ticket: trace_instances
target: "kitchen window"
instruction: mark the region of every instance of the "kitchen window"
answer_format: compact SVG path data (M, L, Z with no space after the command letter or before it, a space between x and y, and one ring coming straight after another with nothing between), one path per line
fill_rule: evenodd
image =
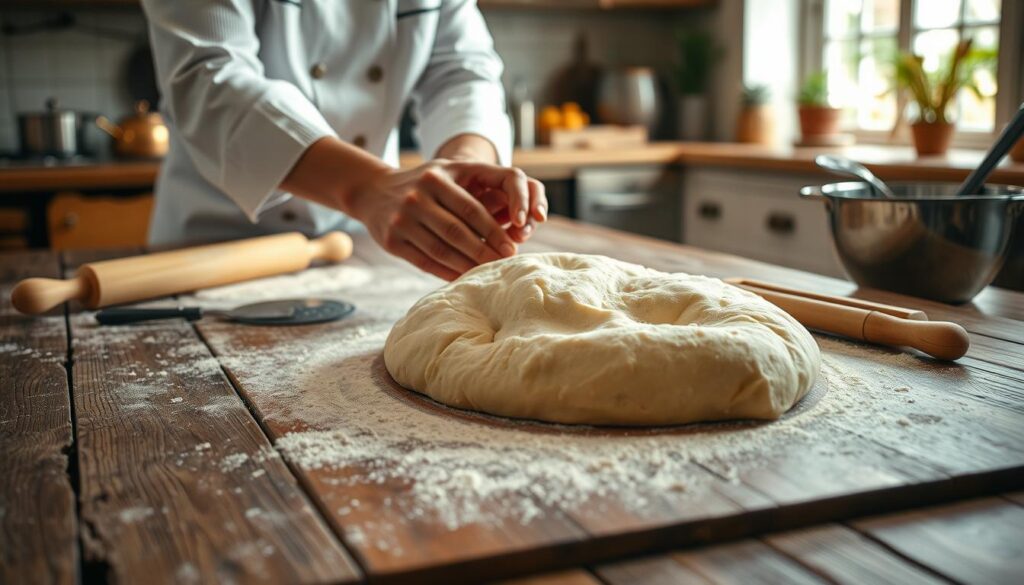
M979 97L969 90L962 90L951 113L957 124L956 144L960 146L986 146L1018 107L1021 97L1021 30L1024 26L1024 2L992 0L807 0L804 4L803 22L805 43L801 70L805 76L822 69L828 72L828 98L833 105L844 108L843 127L865 142L888 140L897 115L897 99L892 87L893 63L898 51L912 51L923 56L925 69L930 72L936 71L961 39L973 39L975 49L996 52L996 65L990 69L978 68L972 74L984 97Z

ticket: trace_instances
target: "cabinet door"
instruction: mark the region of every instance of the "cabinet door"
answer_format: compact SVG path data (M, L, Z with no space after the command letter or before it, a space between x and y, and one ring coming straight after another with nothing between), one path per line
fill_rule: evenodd
M587 222L668 240L679 241L679 177L676 171L660 166L581 169L577 175L576 207L579 220Z
M732 169L691 169L684 172L684 230L685 242L696 246L730 253L758 260L833 276L843 276L843 271L835 254L826 212L821 202L799 199L799 188L807 184L820 184L822 179L810 176L755 172Z
M153 198L150 193L127 197L97 196L86 196L76 193L58 193L47 208L47 222L51 247L55 250L97 248L135 247L146 243Z

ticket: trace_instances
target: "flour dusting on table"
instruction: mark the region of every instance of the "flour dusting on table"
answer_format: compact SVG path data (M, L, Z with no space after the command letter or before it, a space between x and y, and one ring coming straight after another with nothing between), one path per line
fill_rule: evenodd
M438 281L409 279L407 271L390 274L406 280L391 287L387 269L381 269L366 283L339 292L359 308L347 321L323 327L308 335L282 334L257 351L235 340L230 327L204 327L204 334L267 420L295 430L277 439L276 447L296 467L321 470L322 481L338 486L388 486L370 493L388 495L371 508L357 498L326 502L340 518L347 540L402 555L393 535L395 523L438 521L453 530L472 524L532 523L556 508L570 514L586 509L591 513L622 508L635 515L658 517L667 500L683 500L700 482L739 482L738 468L755 469L782 445L797 446L816 457L846 456L840 442L818 440L825 435L857 433L857 425L882 425L895 439L929 423L942 433L943 409L964 407L962 402L930 403L928 417L915 421L889 408L895 401L912 402L916 393L897 375L900 368L936 368L940 375L959 375L956 369L922 361L916 357L817 335L824 357L822 374L829 388L818 404L797 416L761 425L725 425L690 434L657 433L608 436L555 427L549 432L530 432L515 425L501 427L420 410L403 404L380 387L374 372L390 325ZM844 413L842 428L831 420Z

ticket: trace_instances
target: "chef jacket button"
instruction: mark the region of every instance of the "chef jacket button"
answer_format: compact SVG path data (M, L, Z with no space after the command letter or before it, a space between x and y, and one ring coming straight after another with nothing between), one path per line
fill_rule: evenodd
M372 82L377 82L381 80L383 76L383 69L378 65L374 65L369 69L367 73L368 79Z
M281 217L282 221L289 223L293 222L298 218L295 212L291 210L286 210L282 212Z
M327 69L326 65L323 63L316 63L311 67L310 74L314 79L321 79L326 75Z
M356 146L360 148L364 148L367 143L367 138L363 135L358 135L353 138L352 143Z

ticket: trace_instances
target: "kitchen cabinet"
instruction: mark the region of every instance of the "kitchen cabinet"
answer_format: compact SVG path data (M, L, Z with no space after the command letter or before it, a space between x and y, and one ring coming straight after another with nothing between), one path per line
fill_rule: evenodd
M687 167L684 172L682 217L684 242L699 247L731 253L750 258L827 275L841 277L844 273L834 252L826 214L820 202L803 200L797 195L803 185L822 183L821 176L751 171L729 168L713 168Z
M577 174L575 203L577 218L586 222L673 241L679 241L679 170L674 167L658 165L580 169Z
M47 225L51 250L140 247L146 244L153 197L150 193L121 197L94 195L87 196L76 192L60 192L52 199L47 207Z

